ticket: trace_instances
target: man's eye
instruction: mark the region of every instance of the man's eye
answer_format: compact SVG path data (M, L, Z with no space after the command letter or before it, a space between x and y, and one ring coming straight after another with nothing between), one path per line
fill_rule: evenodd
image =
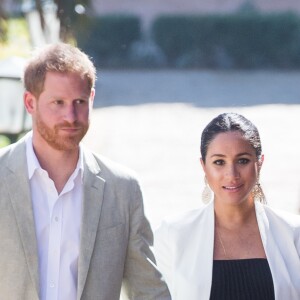
M217 160L213 162L214 164L219 165L224 165L225 162L222 160Z
M76 101L75 99L75 104L84 104L86 101L82 99L77 99Z
M249 163L250 160L246 158L242 158L238 160L238 163L241 164L245 164Z
M55 100L54 103L58 105L62 105L63 104L63 100Z

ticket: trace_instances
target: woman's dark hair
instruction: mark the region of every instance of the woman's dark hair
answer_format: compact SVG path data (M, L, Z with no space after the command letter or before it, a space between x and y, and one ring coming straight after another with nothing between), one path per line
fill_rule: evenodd
M243 116L239 114L235 113L224 113L219 115L210 122L205 128L202 133L201 138L201 144L200 149L203 162L205 163L207 152L208 147L211 142L215 137L218 133L224 133L232 131L236 131L240 132L245 139L251 144L255 151L257 159L260 159L262 151L261 142L258 130L254 124Z

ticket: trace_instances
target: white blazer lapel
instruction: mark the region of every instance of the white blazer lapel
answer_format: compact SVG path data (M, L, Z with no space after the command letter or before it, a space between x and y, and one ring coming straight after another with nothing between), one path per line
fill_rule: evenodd
M175 280L174 284L176 292L175 299L186 299L186 295L188 295L189 300L204 300L209 299L212 279L213 258L214 236L214 206L212 201L208 206L201 211L201 215L196 218L188 227L189 232L185 232L186 237L181 237L181 242L179 239L179 250L182 254L177 255L178 261L173 262L178 265L178 270L176 270Z
M299 280L299 272L300 268L299 257L295 250L294 240L290 232L288 232L282 222L278 217L266 212L266 208L260 203L256 201L256 214L261 237L271 271L274 285L275 295L275 299L300 299L299 288L300 285Z

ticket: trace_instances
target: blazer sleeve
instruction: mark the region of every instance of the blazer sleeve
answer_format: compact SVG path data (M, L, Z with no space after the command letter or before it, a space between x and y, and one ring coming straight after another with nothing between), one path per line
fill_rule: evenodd
M169 238L169 228L166 222L162 222L162 223L159 228L155 231L154 240L154 253L157 261L157 265L159 270L162 274L163 278L165 279L170 291L172 291L172 281L173 283L172 276L173 272L172 263L171 263L173 255L172 254L172 250L170 246L173 243L170 243Z
M153 243L153 234L149 223L144 214L142 194L138 182L133 179L132 184L133 197L130 206L130 234L129 239L123 279L122 299L139 300L149 300L153 299L160 300L164 300L171 299L166 283L162 280L162 276L156 267L156 262L153 254L150 248Z

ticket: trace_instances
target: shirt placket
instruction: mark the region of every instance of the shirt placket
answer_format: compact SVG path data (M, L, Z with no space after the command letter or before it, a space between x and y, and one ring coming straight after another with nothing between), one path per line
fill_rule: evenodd
M58 294L60 270L61 243L62 227L62 216L63 218L62 209L62 200L59 196L54 204L50 216L49 240L48 255L48 259L47 282L47 300L58 299Z

